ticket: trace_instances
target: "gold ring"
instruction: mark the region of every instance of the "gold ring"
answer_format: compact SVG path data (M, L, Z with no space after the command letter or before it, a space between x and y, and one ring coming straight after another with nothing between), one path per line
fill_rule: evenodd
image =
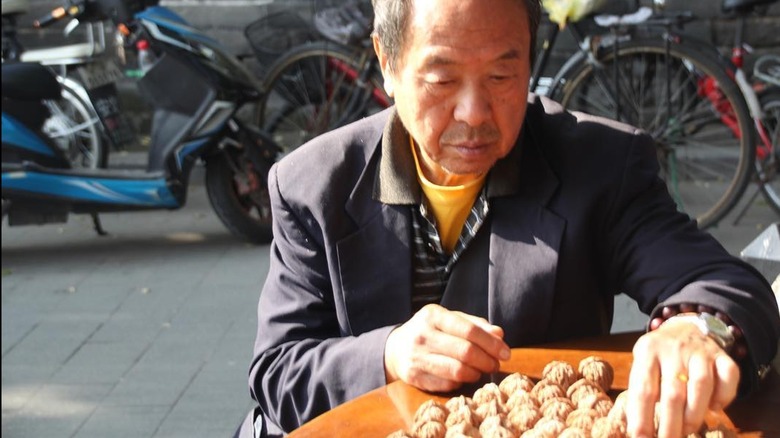
M678 380L684 383L687 383L689 379L687 374L682 373L678 373L676 377L677 377Z

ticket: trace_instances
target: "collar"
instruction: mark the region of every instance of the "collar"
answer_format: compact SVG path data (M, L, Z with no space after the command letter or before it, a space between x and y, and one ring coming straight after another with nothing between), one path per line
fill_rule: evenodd
M410 135L403 125L394 108L390 117L385 127L381 142L381 158L374 184L373 199L386 204L419 205L422 199L421 190L417 177L415 165L411 150L408 146ZM520 192L520 158L525 129L523 129L514 147L507 156L499 160L489 172L487 184L487 198L516 195Z

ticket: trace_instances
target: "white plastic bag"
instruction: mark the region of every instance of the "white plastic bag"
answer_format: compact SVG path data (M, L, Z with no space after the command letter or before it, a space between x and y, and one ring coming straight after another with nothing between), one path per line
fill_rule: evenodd
M606 0L543 0L542 5L549 15L551 21L558 24L561 28L565 27L566 23L575 22L596 10L604 4Z

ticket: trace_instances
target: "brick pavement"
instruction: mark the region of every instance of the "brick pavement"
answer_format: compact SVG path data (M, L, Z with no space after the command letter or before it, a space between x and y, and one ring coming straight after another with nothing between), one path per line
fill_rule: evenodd
M97 438L229 437L251 404L245 381L255 333L255 305L268 265L268 247L245 245L229 235L210 210L197 172L188 204L182 210L102 215L109 237L96 237L86 216L72 216L68 224L37 227L2 228L2 434L4 438L51 437ZM759 200L738 226L726 223L713 231L727 249L736 254L777 217ZM645 320L632 302L618 297L614 330L621 331L643 327Z
M182 210L103 215L104 227L112 234L106 238L95 235L87 217L73 216L65 226L2 228L2 436L7 437L229 437L250 406L246 378L254 338L256 301L268 266L268 246L249 246L232 238L210 211L202 185L194 185L189 202Z

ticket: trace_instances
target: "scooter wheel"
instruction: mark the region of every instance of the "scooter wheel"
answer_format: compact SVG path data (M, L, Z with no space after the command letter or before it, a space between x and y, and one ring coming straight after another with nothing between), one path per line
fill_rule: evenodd
M227 228L236 236L250 242L260 244L269 243L272 238L272 225L270 203L268 192L267 182L261 175L254 171L252 164L248 159L238 154L223 153L209 158L206 163L206 187L209 200L216 214Z

